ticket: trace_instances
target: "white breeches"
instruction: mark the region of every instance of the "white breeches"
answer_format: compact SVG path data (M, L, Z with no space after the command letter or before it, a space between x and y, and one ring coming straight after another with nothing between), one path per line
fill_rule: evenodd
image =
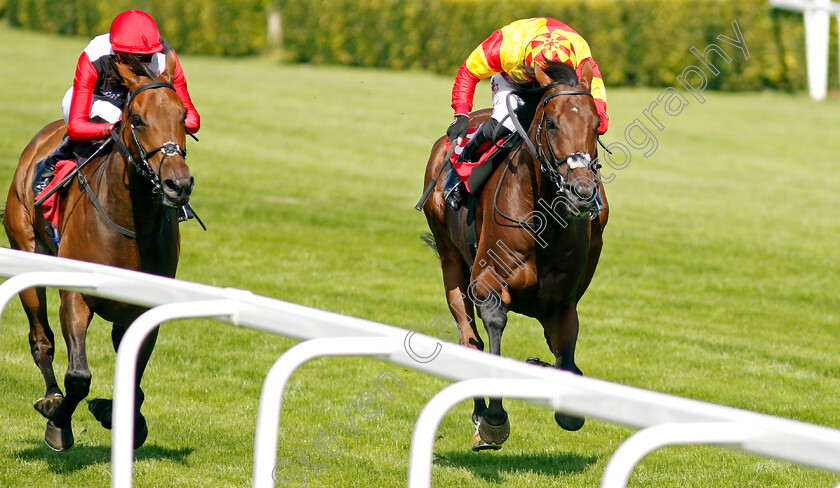
M490 77L492 98L493 112L491 117L499 122L506 128L513 132L515 131L515 127L508 114L507 99L509 94L513 92L513 85L499 73ZM511 100L513 108L516 109L524 103L518 96L513 95Z
M121 119L122 111L110 103L103 100L98 100L94 98L91 109L90 117L91 119L98 116L109 123L116 123ZM69 123L69 115L73 91L72 87L66 92L62 102L62 110L65 123Z

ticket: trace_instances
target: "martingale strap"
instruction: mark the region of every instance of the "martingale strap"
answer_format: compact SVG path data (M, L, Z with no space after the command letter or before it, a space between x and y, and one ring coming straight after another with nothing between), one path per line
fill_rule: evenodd
M139 234L117 224L108 216L107 212L96 195L90 187L90 185L83 173L81 171L77 172L79 184L85 191L98 213L109 226L121 234L131 239L140 240L148 239L156 236L162 233L166 222L170 220L171 208L166 209L160 221L159 228L155 232L147 234ZM105 165L103 164L100 170L99 180L104 172Z

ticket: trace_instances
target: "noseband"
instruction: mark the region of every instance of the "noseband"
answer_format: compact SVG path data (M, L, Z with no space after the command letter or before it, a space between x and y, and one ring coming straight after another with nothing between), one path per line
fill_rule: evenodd
M133 114L131 108L131 103L138 94L145 90L157 88L168 88L174 91L175 87L171 83L161 82L152 82L139 88L130 94L126 103L127 109L127 118L129 122L131 134L139 153L140 163L137 162L123 141L116 135L116 131L112 131L110 136L117 144L130 162L142 176L149 180L153 186L152 193L161 193L162 189L159 175L153 171L149 163L148 159L160 151L163 155L161 166L166 157L179 155L186 160L186 149L174 142L170 141L157 148L147 151L142 144L137 136L136 129L132 121Z

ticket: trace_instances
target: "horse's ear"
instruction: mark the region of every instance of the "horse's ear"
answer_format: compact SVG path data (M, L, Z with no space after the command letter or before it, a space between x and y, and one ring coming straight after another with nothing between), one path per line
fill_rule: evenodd
M581 74L579 80L579 86L581 90L587 91L591 91L592 80L594 75L590 60L588 60L581 66Z
M535 75L536 79L540 85L544 87L554 82L541 68L538 63L535 67Z
M174 73L177 62L177 59L174 50L170 49L166 54L166 60L165 62L166 68L163 74L164 80L169 83L173 83L174 79Z
M118 62L113 58L111 58L111 62L117 73L126 87L130 89L128 90L133 92L132 87L138 84L138 77L132 70L132 69Z

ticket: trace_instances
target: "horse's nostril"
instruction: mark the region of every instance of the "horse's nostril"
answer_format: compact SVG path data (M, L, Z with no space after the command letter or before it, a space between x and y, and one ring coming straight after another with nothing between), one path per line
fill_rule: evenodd
M170 179L165 179L164 184L169 193L179 194L182 192L182 188L178 185L176 184L174 180Z
M595 185L593 181L588 179L583 178L579 178L571 185L571 189L575 196L582 200L590 200L593 198L595 191Z

